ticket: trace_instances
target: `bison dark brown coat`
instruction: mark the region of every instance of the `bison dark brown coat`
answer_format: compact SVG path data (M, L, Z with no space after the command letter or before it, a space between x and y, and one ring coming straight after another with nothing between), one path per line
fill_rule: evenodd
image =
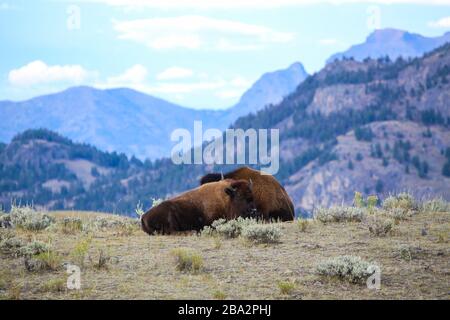
M243 167L223 175L219 173L212 173L204 176L201 180L201 185L206 185L212 182L219 181L223 178L228 179L240 179L251 180L253 184L252 191L258 214L266 220L276 220L287 221L294 220L295 216L294 206L289 196L281 184L271 175L264 175L259 171L247 167Z
M223 218L228 220L236 218L240 216L247 217L254 215L256 210L252 195L251 184L246 180L232 180L229 179L207 184L182 194L174 198L167 200L152 208L142 216L141 221L143 230L150 235L155 233L168 234L179 231L200 230L205 226L209 225L216 219Z

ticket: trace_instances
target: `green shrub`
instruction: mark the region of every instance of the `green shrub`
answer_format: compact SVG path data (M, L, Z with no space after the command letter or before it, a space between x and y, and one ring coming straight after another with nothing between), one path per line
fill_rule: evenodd
M415 210L417 209L417 205L415 200L413 196L408 193L401 193L395 196L390 196L383 201L382 206L384 209L388 210L396 208L400 208L406 210Z
M299 230L299 231L304 232L306 231L310 223L307 219L304 219L301 218L297 219L296 223Z
M315 209L313 214L314 218L324 223L333 222L361 222L365 215L365 208L337 206L329 208L321 208Z
M239 216L239 218L232 220L219 219L213 222L212 225L204 228L201 233L202 236L220 236L226 238L236 238L240 236L250 241L257 243L273 243L277 242L281 236L281 230L277 226L270 224L261 224L256 221L258 220L250 219L245 219Z
M219 300L225 300L227 296L223 291L219 290L215 290L213 293L213 295L214 299Z
M227 238L234 238L239 237L242 233L243 229L247 226L257 224L257 221L252 219L244 219L240 216L239 218L232 220L219 219L213 222L211 226L208 226L203 229L201 234L205 236L213 236L218 235Z
M319 275L324 276L330 277L334 277L348 281L352 283L364 283L371 274L368 269L371 264L357 256L351 256L340 256L333 258L319 264L316 270Z
M132 236L135 231L140 230L140 225L136 223L132 220L133 221L124 221L116 226L117 234L117 235L122 236Z
M26 230L37 231L45 229L55 222L54 218L42 213L38 212L30 206L19 206L13 205L11 209L10 216L10 221L12 226L17 228L21 228Z
M359 192L355 192L353 203L355 207L362 208L373 208L377 205L379 200L377 196L375 195L371 195L366 198L368 199L364 199L363 195Z
M397 222L404 220L406 220L410 217L415 213L415 211L401 208L393 208L389 210L387 210L385 211L385 215L392 218L393 219Z
M75 264L81 267L83 267L87 253L90 247L92 241L92 237L85 237L87 238L80 239L76 244L74 250L70 253L71 258Z
M143 209L143 204L139 201L137 205L136 206L135 211L136 215L140 218L139 219L145 214L145 211Z
M394 225L394 221L392 219L388 219L378 216L371 216L367 219L368 223L368 228L371 234L375 235L376 236L385 236L392 231Z
M435 199L428 200L422 203L419 209L423 212L450 212L450 202L445 201L443 198L433 198Z
M203 267L203 258L198 254L183 248L179 248L172 250L172 254L175 258L175 263L177 271L194 272L200 272Z
M11 230L0 230L0 242L2 242L4 240L12 238L15 236L14 232Z
M26 245L25 241L19 238L14 237L10 237L5 239L0 242L0 251L4 254L16 256L18 256L22 247Z
M54 271L58 270L62 264L62 257L55 252L50 250L31 257L25 257L24 261L26 269L31 272L35 272L47 270Z
M101 231L110 230L118 230L120 235L129 235L140 226L140 221L137 219L122 218L112 217L96 217L90 224L89 228L95 230L103 230Z
M355 206L360 208L365 207L365 202L363 197L361 193L359 192L355 192L354 197L354 202L353 200L354 206Z
M83 223L81 219L76 217L65 217L62 222L62 229L63 233L70 234L74 234L82 231L83 229Z
M288 281L281 281L279 282L278 283L278 287L282 295L289 295L292 293L296 286L294 282Z
M379 200L377 196L376 195L372 195L367 197L367 207L370 208L375 208L377 205Z
M416 247L409 245L402 245L397 248L396 256L403 260L410 261L414 259L419 255L422 250L420 247Z
M248 222L243 219L239 218L235 220L231 220L224 223L219 223L219 222L214 226L213 226L218 234L226 238L235 238L241 235L244 225L248 223Z
M43 242L38 241L34 241L24 246L19 249L19 255L22 256L29 257L41 254L42 253L49 251L49 248L47 244Z
M255 243L277 243L281 237L282 233L280 228L278 226L270 224L251 224L245 226L242 230L242 235L245 239Z
M98 255L94 258L90 256L91 257L89 257L94 268L99 269L97 270L106 269L106 270L109 268L108 265L111 260L111 256L103 250L101 249L99 250L98 251Z
M93 228L98 230L110 228L115 225L114 224L111 220L111 219L104 217L96 217L92 224Z
M10 215L2 212L0 214L0 228L11 228L12 226L11 219Z
M205 226L201 231L201 236L210 237L217 235L216 231L210 226Z
M63 292L67 290L67 280L65 279L52 279L42 284L41 288L40 286L40 291L45 292Z

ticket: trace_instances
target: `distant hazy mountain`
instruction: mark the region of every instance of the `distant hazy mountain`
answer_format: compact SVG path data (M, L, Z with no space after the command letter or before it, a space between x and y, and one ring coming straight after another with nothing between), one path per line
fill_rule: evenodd
M7 142L17 133L28 129L45 128L55 131L76 141L94 145L103 150L123 152L129 155L133 154L139 157L158 157L167 156L170 150L170 132L176 128L191 128L194 120L201 119L208 125L210 120L221 114L213 111L199 111L188 109L148 95L129 89L98 90L90 87L75 87L59 93L39 97L23 102L0 102L0 111L2 118L0 125L0 141Z
M169 156L174 143L170 142L170 133L177 128L185 128L192 131L194 120L202 120L204 128L212 128L225 129L240 116L262 109L265 105L278 102L295 89L307 75L299 62L286 69L265 74L244 94L240 102L232 108L219 111L189 109L130 89L120 89L100 90L89 87L74 87L59 93L37 97L33 99L21 102L0 101L0 142L8 142L18 133L28 129L46 128L59 133L77 142L89 143L105 151L117 151L143 159L148 158L155 159Z
M225 116L226 122L231 123L241 116L263 109L266 105L273 104L277 104L282 101L283 98L294 91L297 87L308 75L301 63L297 62L285 69L267 73L263 75L253 84L251 88L244 93L237 104L228 110Z
M361 44L354 45L344 52L334 54L328 59L327 63L332 62L337 59L340 59L344 57L352 57L357 60L360 61L368 57L375 58L383 57L387 55L392 59L396 59L400 56L405 57L417 57L438 47L450 41L450 32L445 33L443 36L437 37L426 37L419 34L411 33L406 31L388 28L377 30L368 36L365 42Z

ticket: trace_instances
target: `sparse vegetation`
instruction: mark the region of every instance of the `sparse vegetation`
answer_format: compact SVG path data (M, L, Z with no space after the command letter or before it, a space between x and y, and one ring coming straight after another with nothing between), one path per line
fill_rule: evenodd
M26 230L35 231L43 230L45 229L55 222L55 219L46 214L36 211L33 207L29 206L20 206L12 205L11 211L9 215L10 219L10 223L12 227L21 228Z
M279 242L282 234L281 229L277 226L273 224L251 224L246 226L242 230L242 234L243 238L254 243L275 243Z
M138 217L141 218L144 213L145 215L145 211L143 209L143 204L139 201L137 205L136 204L135 212ZM158 205L164 201L163 199L158 199L152 198L152 202L151 207L152 208Z
M252 219L244 219L240 217L239 218L232 220L219 219L213 222L211 226L205 227L202 231L202 235L207 236L213 236L217 235L221 236L225 238L236 238L240 236L245 228L251 225L257 224L257 221Z
M227 221L224 219L219 219L213 222L211 226L207 226L202 230L201 235L211 237L222 237L227 239L231 239L241 237L253 243L274 243L278 242L281 236L281 229L274 224L266 224L260 223L256 220L252 219L244 219L240 217L236 219Z
M217 300L225 300L227 297L226 293L222 292L224 291L219 290L215 290L213 293L213 298Z
M11 222L10 215L5 213L2 211L0 211L0 228L10 228L12 227Z
M42 284L42 285L40 289L41 291L46 292L52 292L57 293L66 291L67 289L66 279L52 279Z
M62 229L63 233L70 234L74 234L82 231L83 229L83 223L81 219L76 217L65 217L62 222Z
M377 205L379 201L378 197L376 195L372 195L367 197L367 204L366 204L368 208L375 208Z
M400 245L397 250L397 254L396 254L399 258L403 260L410 261L416 258L420 252L421 251L420 247L417 247L409 245Z
M50 250L48 245L46 243L38 241L34 241L22 247L21 247L18 252L20 256L30 257L41 254Z
M5 239L0 242L0 251L4 254L16 256L18 256L21 249L23 247L26 245L25 241L19 238L15 237L10 237Z
M241 235L244 228L249 225L252 224L256 224L256 222L251 220L247 219L238 218L238 219L227 221L218 220L215 222L217 223L212 226L218 234L226 238L235 238Z
M364 208L339 206L335 206L330 208L319 208L315 210L313 214L314 218L324 223L337 222L361 222L365 214Z
M84 298L118 299L168 299L272 299L276 298L329 299L361 299L361 287L350 283L363 283L367 273L342 262L348 268L330 267L319 273L316 268L332 257L336 258L345 256L362 257L368 262L376 261L381 268L381 290L364 290L364 298L411 299L443 299L448 291L446 272L448 268L447 255L450 215L440 204L420 203L416 201L420 211L394 225L391 233L376 237L369 232L367 222L371 219L394 220L391 209L368 206L369 199L365 199L366 205L360 209L365 213L362 223L318 223L310 220L306 233L300 233L302 222L272 223L260 223L253 220L253 225L276 226L282 230L282 241L274 245L248 245L242 233L236 238L226 238L211 228L211 238L194 234L149 236L143 232L135 232L128 237L119 236L117 224L102 222L103 228L94 227L94 221L115 220L119 218L102 214L73 212L49 213L58 222L39 232L32 232L19 228L0 229L0 242L14 238L22 242L11 252L24 252L11 255L0 249L0 298L27 299L75 299ZM88 238L92 239L88 249L84 251L81 290L67 290L62 287L66 264L79 264L73 253L76 246ZM64 217L79 217L82 221L84 230L79 233L63 233L61 228ZM47 251L42 251L36 243L45 244ZM346 282L338 283L332 278L341 279ZM421 236L421 229L426 229L425 235ZM215 226L226 223L220 220ZM433 266L431 273L427 266ZM430 210L422 208L440 208Z
M353 206L360 208L365 207L365 202L363 197L361 193L359 192L355 192L353 204L355 205Z
M355 207L362 208L367 208L371 209L376 207L379 201L378 197L375 195L371 195L366 198L368 199L364 199L363 195L359 192L355 192L353 203Z
M91 257L90 258L92 264L94 268L95 268L98 270L105 269L107 270L108 269L108 265L111 260L111 256L104 250L100 249L99 248L98 253L95 258Z
M179 271L196 273L201 271L203 267L203 260L202 256L195 252L182 248L177 249L173 249L171 253L175 257L175 261L176 269Z
M391 208L393 209L382 211L384 210L381 210L382 214L392 218L397 224L401 221L403 220L407 220L409 218L413 215L414 215L416 211L404 209L405 208Z
M300 232L304 232L309 228L310 222L309 220L301 218L300 218L296 220L296 223Z
M394 222L392 219L386 218L381 217L381 216L374 215L368 217L367 222L368 228L371 234L375 236L385 236L389 234L392 230L394 226Z
M80 267L83 267L85 262L86 256L89 249L92 241L92 237L81 238L76 244L75 247L71 253L71 257L74 263Z
M450 203L446 201L442 198L435 198L433 199L424 201L421 205L420 207L420 211L425 212L449 212L450 210Z
M397 195L392 195L385 199L382 204L382 207L387 210L398 208L405 210L415 210L417 209L417 205L416 201L412 195L408 193L401 193Z
M371 264L357 256L345 255L347 256L341 256L329 259L326 261L319 264L316 269L318 274L322 276L331 277L335 277L341 279L346 280L352 283L361 283L365 282L370 275L371 275L368 270Z
M297 285L293 282L289 281L279 281L278 283L278 287L282 295L290 295L294 290L296 286Z
M24 261L26 270L30 272L36 272L48 270L49 271L56 271L61 267L62 263L62 257L57 253L51 250L47 250L49 251L44 252L32 257L25 257Z

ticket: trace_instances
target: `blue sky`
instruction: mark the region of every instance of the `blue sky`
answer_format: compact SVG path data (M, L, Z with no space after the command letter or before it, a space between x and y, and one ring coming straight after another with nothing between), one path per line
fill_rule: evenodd
M363 41L374 27L385 28L389 27L402 29L428 36L438 36L450 30L450 0L389 0L369 1L347 0L279 0L271 2L267 0L62 0L0 0L0 38L2 45L0 52L0 100L22 100L38 95L58 91L74 85L89 85L101 88L131 87L185 106L199 108L223 108L233 105L245 90L265 72L288 67L292 62L301 61L309 73L319 70L330 55Z

